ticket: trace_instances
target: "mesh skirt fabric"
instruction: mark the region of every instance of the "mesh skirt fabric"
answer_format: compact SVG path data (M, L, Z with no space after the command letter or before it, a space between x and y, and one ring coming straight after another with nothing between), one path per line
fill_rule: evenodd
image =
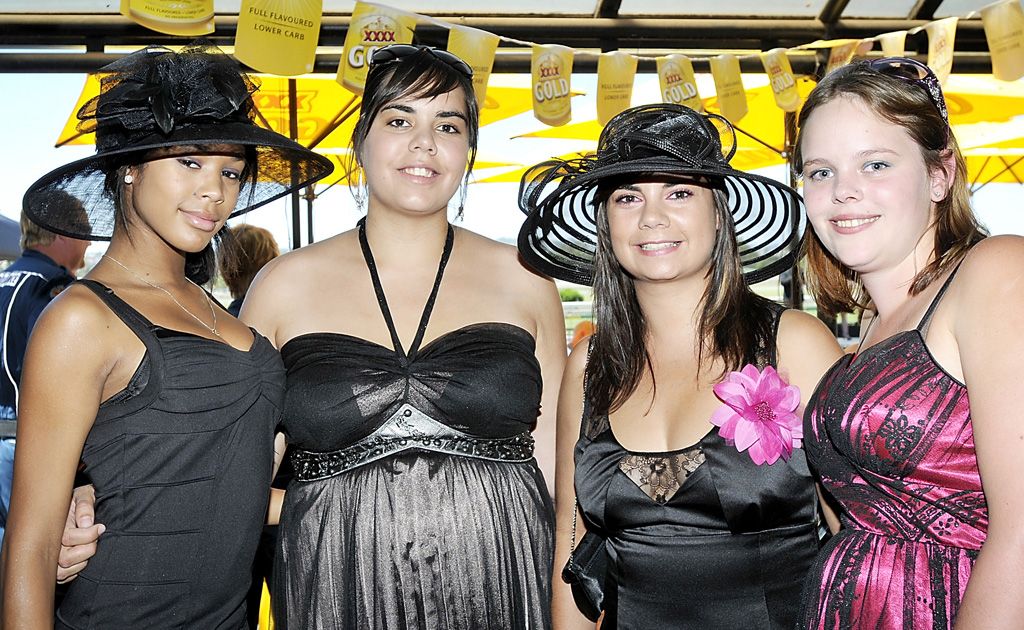
M294 630L340 629L509 630L550 628L550 584L553 550L553 517L551 501L536 463L505 463L432 453L409 452L320 481L291 484L283 508L275 576L273 611L277 627Z

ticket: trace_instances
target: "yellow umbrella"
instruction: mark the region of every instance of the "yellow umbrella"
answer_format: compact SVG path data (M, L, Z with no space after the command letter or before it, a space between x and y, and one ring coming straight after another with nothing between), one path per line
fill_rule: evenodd
M361 98L344 88L333 79L313 77L301 77L296 80L296 105L298 142L306 146L312 146L329 156L336 165L335 173L320 184L347 182L347 165L345 159ZM253 98L259 115L256 123L288 136L290 119L288 78L257 75L261 86ZM480 122L482 126L532 110L531 92L529 88L513 87L490 87L480 111ZM99 93L100 87L97 75L88 75L79 98L54 146L95 144L94 133L82 134L76 128L78 121L76 114L85 103ZM482 159L477 162L477 168L511 167L519 164Z
M1015 182L1024 179L1024 162L1015 163L1024 152L1024 123L1013 119L1024 110L1024 82L1000 82L989 76L952 75L944 89L950 116L950 122L967 159L970 181L983 185L986 181ZM749 113L734 124L737 130L737 150L731 163L737 169L750 170L784 164L784 112L776 106L770 85L746 90ZM595 119L521 134L516 137L579 140L588 141L594 148L602 127ZM797 83L801 99L805 99L816 83L806 77L799 77ZM483 181L515 181L516 173L521 176L525 168ZM717 98L703 99L705 110L718 112Z

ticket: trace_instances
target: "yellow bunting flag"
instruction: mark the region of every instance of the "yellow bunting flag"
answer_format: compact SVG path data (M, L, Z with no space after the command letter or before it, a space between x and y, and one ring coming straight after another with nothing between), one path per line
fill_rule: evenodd
M1019 0L1007 0L996 4L990 5L982 9L982 21L991 57L994 78L1005 81L1013 81L1024 76L1024 13Z
M905 42L908 31L897 31L879 35L876 39L880 42L884 57L901 57L905 56Z
M337 80L347 89L357 94L361 94L364 87L370 57L377 48L396 43L411 43L416 26L417 19L415 15L387 7L360 2L356 2L352 14L344 45L344 50L337 74Z
M935 74L941 84L945 83L952 69L955 35L959 17L949 17L929 23L925 28L927 32L929 41L928 50L928 65Z
M741 76L739 61L735 55L723 54L709 59L717 94L717 98L721 114L733 123L739 121L748 112L746 97Z
M598 61L597 82L597 119L601 125L605 125L610 119L630 106L633 86L638 61L636 57L627 53L616 51L601 54Z
M122 15L151 30L166 34L184 36L201 36L214 32L214 0L121 0L120 11Z
M769 51L761 53L761 59L770 82L776 103L783 111L794 112L800 107L800 97L793 72L784 48L776 48Z
M855 40L848 40L835 46L831 47L825 73L826 74L837 68L848 64L851 60L862 44L862 40L857 39Z
M573 49L560 45L533 45L531 69L533 94L533 109L535 117L542 122L551 126L560 126L568 123L571 118L571 100L570 80L573 62Z
M500 40L498 36L491 33L467 27L454 26L450 29L447 50L465 61L473 70L473 83L476 99L480 107L484 105L487 86L494 62L496 50Z
M292 76L313 72L322 14L322 0L241 0L235 43L235 57L257 71L284 76Z
M691 60L683 54L673 54L656 59L660 90L663 101L667 103L681 104L697 111L703 111L703 104L699 95Z

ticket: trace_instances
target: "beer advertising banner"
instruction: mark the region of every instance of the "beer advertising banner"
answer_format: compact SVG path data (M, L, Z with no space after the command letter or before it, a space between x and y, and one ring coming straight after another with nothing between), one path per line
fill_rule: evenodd
M477 103L481 108L484 104L487 86L493 65L497 48L500 41L499 37L491 33L467 27L455 26L450 29L447 50L465 61L473 70L473 84Z
M571 120L571 93L570 84L573 61L573 49L559 45L536 45L532 46L532 58L531 67L533 98L533 110L536 118L549 126L563 126Z
M927 63L941 83L944 84L948 78L952 68L955 35L959 18L951 17L932 22L925 27L928 35L928 59Z
M735 55L725 54L709 58L713 79L715 84L720 113L731 122L735 123L745 116L748 110L745 92L742 81L739 60Z
M294 76L312 72L314 68L322 14L322 0L242 0L240 8L235 44L235 57L257 71L283 76Z
M796 112L800 105L800 97L793 72L785 49L777 48L761 54L761 58L775 98L776 104L783 110L789 112Z
M635 75L638 61L636 57L619 51L601 54L598 61L597 84L597 114L598 122L603 126L613 117L630 106Z
M673 54L656 59L660 91L664 102L683 105L697 111L703 111L703 104L699 94L691 60L687 56L680 54Z
M214 0L120 0L120 14L153 31L172 35L192 37L206 35L214 32Z
M992 61L993 75L997 80L1014 81L1024 76L1024 11L1019 0L1009 0L982 8L982 21Z
M344 44L344 49L336 79L347 89L357 94L362 94L369 62L373 52L377 48L396 43L411 43L417 22L416 16L396 9L367 3L356 2Z

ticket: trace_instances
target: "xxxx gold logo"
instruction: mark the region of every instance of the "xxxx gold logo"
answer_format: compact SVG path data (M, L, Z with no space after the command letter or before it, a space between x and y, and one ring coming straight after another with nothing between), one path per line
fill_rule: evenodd
M557 61L542 62L539 65L539 78L543 80L544 79L556 78L560 76L560 68Z
M534 88L534 95L537 101L541 102L565 96L569 94L569 82L562 75L561 61L557 56L548 54L538 60L538 76Z
M697 87L690 82L685 81L681 70L675 63L670 63L665 66L663 74L664 83L663 96L663 101L671 103L680 104L697 97Z
M396 31L394 27L394 23L387 24L381 16L376 16L375 20L364 27L362 31L363 43L396 43Z

